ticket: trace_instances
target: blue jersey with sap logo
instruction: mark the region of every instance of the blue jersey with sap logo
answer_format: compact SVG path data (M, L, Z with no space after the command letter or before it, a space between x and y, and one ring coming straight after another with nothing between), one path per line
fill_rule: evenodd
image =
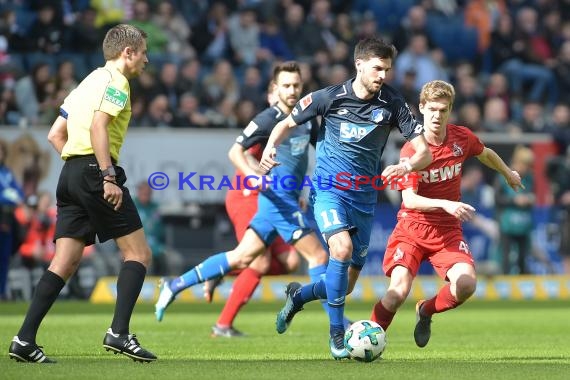
M423 126L418 123L401 95L389 85L383 84L379 93L370 100L359 99L354 93L352 86L354 78L339 85L330 86L307 95L300 100L292 111L292 117L297 124L301 124L322 114L321 126L318 135L316 149L316 163L313 181L316 190L325 189L337 193L344 198L359 204L376 204L377 195L372 183L355 183L356 176L364 176L380 187L381 157L390 132L396 126L406 139L410 140L423 133Z
M308 166L308 147L311 142L315 142L318 130L316 123L308 120L294 130L277 148L277 159L281 164L273 168L268 176L267 188L259 194L275 201L286 198L294 200L296 205L303 186L309 186L303 182ZM277 123L288 116L276 106L271 106L255 116L236 141L246 149L259 143L265 145L273 129Z

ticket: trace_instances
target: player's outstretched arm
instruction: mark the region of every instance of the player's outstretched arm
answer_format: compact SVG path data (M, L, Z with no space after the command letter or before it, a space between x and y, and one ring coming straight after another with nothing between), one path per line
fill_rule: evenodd
M409 209L414 209L422 211L432 211L438 208L440 208L463 222L471 220L475 214L475 208L465 203L452 201L444 199L438 199L428 198L417 194L417 190L410 188L408 188L402 191L403 204Z
M273 167L279 165L279 162L275 160L276 154L276 148L284 138L286 138L290 131L290 128L296 127L297 125L293 119L290 114L288 117L281 121L276 124L272 131L270 135L267 143L262 155L260 162L260 167L263 171L265 173L269 172Z
M525 188L521 182L521 178L518 172L511 170L497 153L493 150L487 147L486 146L480 155L476 156L479 160L482 163L488 167L500 173L505 179L507 183L513 190L518 191Z
M414 153L408 160L401 160L400 164L386 166L381 175L390 183L393 177L402 177L411 172L423 169L431 163L432 157L428 144L423 135L420 135L410 141L413 147Z
M61 155L63 147L67 141L68 137L67 130L67 119L62 116L58 116L52 125L48 134L48 140L55 150Z

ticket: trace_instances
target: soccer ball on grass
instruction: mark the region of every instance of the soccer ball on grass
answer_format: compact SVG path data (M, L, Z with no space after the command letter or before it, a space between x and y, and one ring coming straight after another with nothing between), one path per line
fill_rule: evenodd
M345 332L344 341L345 347L350 354L352 358L358 361L371 362L380 357L384 351L386 346L386 336L385 332L379 324L370 320L361 320L353 323Z

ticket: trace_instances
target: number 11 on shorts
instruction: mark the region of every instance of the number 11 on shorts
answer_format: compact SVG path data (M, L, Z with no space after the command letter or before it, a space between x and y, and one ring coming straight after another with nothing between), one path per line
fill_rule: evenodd
M323 228L328 228L333 225L337 225L341 224L341 221L339 220L337 211L334 209L329 209L328 212L326 211L321 212L321 216L324 224ZM332 223L329 218L328 214L330 214L332 219Z

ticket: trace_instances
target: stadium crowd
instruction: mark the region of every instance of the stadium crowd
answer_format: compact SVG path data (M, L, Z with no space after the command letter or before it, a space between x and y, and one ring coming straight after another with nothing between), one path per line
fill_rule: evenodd
M0 2L0 77L2 92L0 103L0 124L20 126L50 125L63 99L85 74L102 63L100 44L108 27L120 22L131 23L147 31L150 66L143 76L134 81L131 126L210 128L243 128L264 105L268 79L274 62L293 59L301 62L306 92L341 81L353 75L350 53L359 38L378 34L395 45L399 52L390 82L405 94L410 105L416 104L420 86L432 79L449 80L458 90L452 121L469 126L473 131L551 133L562 138L561 145L567 146L570 118L570 2L566 0L483 0L379 0L375 1L305 0L201 0L128 0L109 2L97 0L22 0Z

